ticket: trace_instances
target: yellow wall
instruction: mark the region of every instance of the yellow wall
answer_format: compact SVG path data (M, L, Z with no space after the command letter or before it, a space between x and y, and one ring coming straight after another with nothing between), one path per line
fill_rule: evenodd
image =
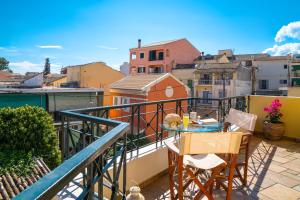
M286 137L295 138L300 138L300 98L298 97L288 97L290 96L285 97L265 96L250 96L250 113L257 114L258 118L255 131L260 132L262 132L262 124L265 118L266 114L263 110L264 107L268 105L276 98L278 98L282 104L282 108L281 110L284 116L283 116L282 120L285 124L285 135Z
M62 83L66 83L67 81L67 77L64 77L62 78L52 82L51 85L52 86L56 87L60 87L60 86Z
M288 96L300 97L300 87L289 87L288 90Z
M80 83L80 87L104 88L104 104L102 105L109 105L109 86L110 84L123 78L124 74L106 65L105 63L101 62L94 62L96 63L91 63L83 65L80 65L68 68L67 71L68 82L75 81L79 81Z

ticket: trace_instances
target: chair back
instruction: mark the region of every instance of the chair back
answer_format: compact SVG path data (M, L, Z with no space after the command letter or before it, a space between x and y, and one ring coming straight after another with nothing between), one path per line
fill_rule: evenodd
M243 133L241 132L229 132L223 133L218 132L214 133L183 133L181 136L179 143L179 153L180 155L191 154L202 154L217 153L221 153L238 154L240 146Z
M256 115L249 113L244 112L231 108L228 115L226 116L225 121L235 125L246 130L250 131L254 131L257 118L257 115Z

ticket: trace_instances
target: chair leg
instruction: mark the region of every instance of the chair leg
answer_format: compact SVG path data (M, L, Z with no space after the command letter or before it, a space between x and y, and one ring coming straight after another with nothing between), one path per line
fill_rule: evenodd
M228 180L228 187L227 191L226 200L230 200L231 198L232 190L233 180L235 168L237 161L237 155L232 155L230 163L230 168Z
M248 143L246 148L245 151L245 161L244 170L243 185L246 186L247 184L247 177L248 167L249 153L249 143Z
M178 198L179 200L183 200L183 156L178 156Z
M174 179L173 175L174 173L175 167L173 163L174 162L172 158L173 158L173 156L172 152L168 150L168 167L169 181L170 197L173 200L175 199L174 188Z

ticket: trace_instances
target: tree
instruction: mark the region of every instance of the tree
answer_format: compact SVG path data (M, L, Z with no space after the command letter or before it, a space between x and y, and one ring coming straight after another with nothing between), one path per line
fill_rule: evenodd
M10 62L3 57L0 57L0 71L7 70L7 71L12 72L12 70L8 67L9 63Z
M46 58L45 61L44 69L43 74L46 75L50 74L50 63L49 58Z

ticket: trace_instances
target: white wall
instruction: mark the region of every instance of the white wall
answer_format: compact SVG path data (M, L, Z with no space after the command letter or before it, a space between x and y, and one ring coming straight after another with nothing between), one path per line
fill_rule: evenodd
M130 72L129 73L130 69L130 64L128 62L124 62L121 66L120 64L120 71L127 76L128 76Z
M41 73L29 79L25 80L23 85L25 86L32 87L41 87L43 84L43 74Z
M271 61L254 61L255 66L257 66L258 70L256 74L256 90L260 90L259 85L259 80L268 80L269 82L269 90L278 90L281 85L280 84L280 80L288 80L288 69L284 69L284 65L286 64L287 66L288 62L287 60L273 60Z

